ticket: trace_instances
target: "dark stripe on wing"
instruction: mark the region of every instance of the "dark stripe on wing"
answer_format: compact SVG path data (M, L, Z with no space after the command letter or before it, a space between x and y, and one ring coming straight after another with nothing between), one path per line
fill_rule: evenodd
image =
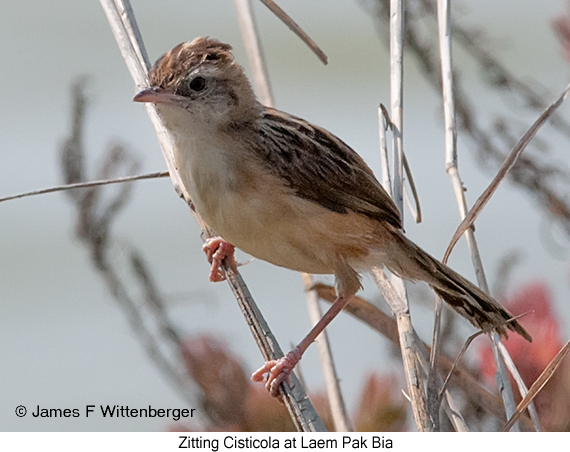
M262 114L259 129L260 140L255 148L259 157L273 173L285 181L298 196L315 202L333 211L345 214L350 210L380 221L385 221L397 228L402 227L399 213L394 203L361 157L339 138L299 118L273 109L267 108Z

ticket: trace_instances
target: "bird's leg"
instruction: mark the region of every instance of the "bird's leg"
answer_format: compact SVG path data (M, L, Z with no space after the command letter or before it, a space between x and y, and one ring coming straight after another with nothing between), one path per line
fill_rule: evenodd
M288 381L290 375L292 371L301 358L303 354L310 345L347 304L351 300L352 296L338 296L330 308L311 330L303 340L290 352L285 356L276 360L269 360L262 367L252 374L251 380L258 382L264 381L265 374L268 374L266 386L272 396L279 397L279 385L284 381Z
M210 281L215 282L225 281L225 277L221 269L222 261L226 258L228 263L233 270L237 272L237 267L234 255L235 247L218 236L213 238L208 238L203 245L203 250L206 254L208 261L211 265L209 277Z

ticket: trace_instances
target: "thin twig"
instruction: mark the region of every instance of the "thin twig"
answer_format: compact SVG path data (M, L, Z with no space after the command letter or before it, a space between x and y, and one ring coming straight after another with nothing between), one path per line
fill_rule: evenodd
M336 432L350 432L354 431L342 393L340 389L340 384L331 350L330 342L325 330L315 340L323 373L329 405ZM309 314L312 325L315 325L322 318L322 312L320 306L318 293L314 288L314 284L312 276L304 272L302 275L304 287L306 292L307 303Z
M449 0L438 0L437 8L438 13L442 90L443 95L446 138L446 170L452 182L461 218L467 216L467 204L458 168L457 145L456 139L457 133L457 126L455 116L455 100L453 88L453 76L451 56L451 29L450 4ZM500 341L498 334L491 332L491 338L497 370L496 380L505 405L507 416L514 407L514 398L505 365L498 350L498 345ZM469 228L465 232L466 237L478 283L484 292L489 293L488 285L480 253L478 248L473 229ZM437 324L434 328L434 334L440 332ZM436 302L436 308L441 310L441 302ZM443 262L446 263L449 255L445 254ZM436 315L436 320L440 321L440 315Z
M252 9L251 0L233 0L237 11L239 24L243 40L249 60L252 76L260 98L263 104L270 107L274 106L273 96L265 60L258 36L259 36Z
M394 169L392 174L393 182L393 199L402 216L403 214L403 143L403 52L404 30L404 14L403 1L399 0L391 0L390 41L390 76L391 98L391 118L393 138L392 143L393 160L392 164Z
M518 388L519 392L524 399L528 393L528 389L513 360L503 343L499 341L498 348L504 361L506 366L510 372L513 377ZM533 403L530 403L528 407L529 415L533 422L534 426L534 430L538 432L542 431L540 422L536 408Z
M570 89L569 84L556 101L549 105L521 138L511 151L494 178L487 188L478 199L458 227L445 253L444 261L448 258L453 248L461 236L473 223L496 190L507 174L513 167L521 154L531 140L546 121L563 102Z
M489 327L488 329L483 329L478 331L470 336L466 339L462 348L460 352L455 359L452 366L448 371L448 374L441 389L439 396L440 402L442 398L445 390L446 390L451 378L468 348L474 339L483 334L487 334L491 332L493 328ZM529 311L524 313L507 320L504 323L505 325L516 320L521 318L533 312L534 311Z
M403 166L408 182L412 195L413 201L414 199L415 211L410 204L410 209L414 217L416 223L422 223L422 216L421 207L417 190L413 177L412 171L407 159L405 152L401 155L403 155ZM404 194L407 195L407 192L404 185Z
M451 62L451 36L450 5L449 0L438 0L438 16L440 27L440 45L442 57L442 74L446 124L446 157L447 169L454 187L460 211L462 217L466 216L467 207L463 189L459 190L462 186L458 168L456 134L457 125L455 119L455 105L453 89L453 76ZM494 331L491 335L493 352L497 367L496 381L503 398L507 415L513 409L514 399L506 367L505 355L500 352L502 344L498 335ZM465 233L480 287L489 294L489 290L473 229L469 228ZM517 367L511 366L512 375L518 375ZM448 259L449 255L445 253L444 262Z
M438 367L439 363L439 358L441 351L441 320L443 307L441 297L436 294L434 309L434 323L432 339L432 347L429 362L429 368L427 386L427 410L435 431L440 431L439 407L440 405L438 398L439 387L438 387L440 379Z
M480 330L468 337L463 346L460 352L457 356L451 368L448 372L448 374L442 386L438 397L440 402L441 402L443 396L445 392L453 374L455 370L458 366L465 353L472 342L475 338L486 332L484 330Z
M442 87L444 111L444 118L446 166L450 167L457 166L456 126L453 90L453 80L451 56L450 7L450 0L437 0L438 14L438 28L442 81ZM443 305L441 297L435 296L434 321L432 347L430 358L430 368L428 378L428 389L427 393L428 413L439 431L438 361L441 348L441 326Z
M515 412L516 406L507 368L504 360L499 350L499 345L501 341L499 335L496 331L492 331L489 335L491 339L493 354L496 366L495 379L496 384L503 401L507 418L509 418ZM512 432L520 432L520 427L517 423L512 426Z
M392 184L390 174L390 168L386 137L386 130L392 127L388 112L383 104L380 104L378 108L378 123L380 147L381 165L381 176L382 184L387 193L392 197Z
M147 74L149 66L144 47L129 0L100 0L120 49L135 83L136 89L142 89L147 87ZM243 280L239 274L231 269L226 260L223 261L222 270L243 313L255 339L266 360L284 356L275 339L254 302ZM305 431L325 431L324 426L295 376L291 374L290 384L281 385L285 396L284 401L298 429ZM174 162L172 146L172 139L169 132L165 127L154 105L146 103L146 109L155 128L171 178L176 191L191 208L192 202L177 172ZM212 236L213 232L193 209L191 209L195 219L202 230L201 238L205 239Z
M328 58L324 52L319 47L289 15L272 0L260 0L265 5L282 21L311 49L324 64L327 64Z
M400 345L404 367L416 428L420 431L432 430L427 413L422 379L420 375L415 340L404 282L397 275L392 275L392 287L395 291L390 290L388 286L389 280L383 281L384 272L380 269L372 269L372 275L379 286L384 288L383 295L393 311L397 321L400 338ZM393 158L393 199L403 218L403 58L404 26L405 14L402 0L391 0L390 7L391 14L390 27L390 75L391 97L391 119L393 126L393 140L392 144Z
M393 125L390 119L388 111L384 105L380 103L378 110L378 123L381 159L381 174L382 184L387 193L392 197L392 184L390 174L390 169L386 137L386 132L388 129L393 130ZM406 197L411 211L417 224L422 221L421 208L417 191L409 163L404 152L403 154L403 167L407 176L415 206L416 209L412 208L411 201ZM407 192L404 185L404 195L407 195Z
M428 421L424 395L423 382L419 372L419 353L418 351L421 346L417 343L417 337L411 323L407 301L385 274L382 268L374 267L370 273L393 313L396 318L398 343L400 347L402 356L408 389L411 395L410 399L417 428L420 432L428 430Z
M106 185L115 184L147 179L168 177L169 175L168 171L161 172L157 172L140 175L128 176L113 179L74 183L46 188L4 197L0 198L0 202L27 197L75 189L82 188L86 188Z
M567 355L570 350L570 341L568 341L557 354L533 384L527 394L519 404L511 417L501 431L510 431L515 422L519 419L523 412L543 388L553 375L560 365L565 356Z

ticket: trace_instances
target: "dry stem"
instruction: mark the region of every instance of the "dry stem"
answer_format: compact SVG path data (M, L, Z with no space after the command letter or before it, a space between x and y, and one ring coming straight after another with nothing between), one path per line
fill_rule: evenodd
M453 77L451 53L451 16L449 0L437 0L438 16L442 87L444 106L446 157L446 169L451 179L461 218L467 215L467 205L458 168L457 145L457 127L455 115L455 100L453 88ZM496 380L508 414L514 409L514 398L502 356L498 352L498 345L501 341L497 333L491 333L495 360L497 365ZM484 292L489 293L488 286L473 229L465 229L468 246L479 285ZM438 335L441 310L441 301L437 300L436 305L436 324L434 328L435 352L439 347ZM436 353L432 357L432 370L436 360ZM447 260L448 253L443 258L444 264ZM433 385L435 385L435 379L432 379ZM438 413L430 413L436 416Z
M393 126L393 140L392 145L394 170L392 191L394 200L403 218L403 54L404 32L404 8L402 0L391 0L390 7L391 14L390 27L390 70L391 102L391 119ZM392 291L387 284L387 280L378 286L384 288L383 293L396 317L400 339L400 344L406 378L412 405L412 410L416 426L419 431L433 430L429 422L425 402L425 394L421 377L419 373L418 357L416 351L417 346L413 330L404 282L392 274ZM383 270L373 269L372 274L377 282L381 282L385 276Z
M272 0L260 0L265 5L281 20L310 48L324 64L327 64L328 58L324 52L319 47L302 29L291 17Z
M140 175L128 176L110 179L90 181L88 182L80 182L56 186L22 193L8 196L0 198L0 202L23 198L26 197L39 195L82 188L90 188L99 186L115 184L147 179L168 177L169 173L166 171L161 172L156 172Z
M134 16L128 0L99 0L106 14L124 59L135 82L136 89L140 90L147 86L147 73L150 66ZM235 272L224 261L222 269L238 303L263 354L265 359L272 359L284 355L254 302L241 276ZM291 374L290 385L283 384L284 399L288 409L298 429L305 431L324 431L324 426L295 376ZM188 205L193 206L191 200L181 181L174 164L172 148L172 139L168 131L164 126L160 117L152 104L146 104L147 111L156 130L172 181L175 189ZM192 209L193 214L202 231L202 239L213 236L213 232L203 221L196 212Z

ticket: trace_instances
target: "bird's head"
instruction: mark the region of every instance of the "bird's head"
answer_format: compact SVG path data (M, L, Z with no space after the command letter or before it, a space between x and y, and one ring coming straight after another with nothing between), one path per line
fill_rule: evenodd
M241 66L235 62L231 46L214 39L204 38L197 38L192 41L179 44L158 59L149 72L149 88L142 90L132 99L137 102L147 102L178 109L183 109L203 122L221 125L237 121L247 120L248 115L257 113L260 107L250 84Z

